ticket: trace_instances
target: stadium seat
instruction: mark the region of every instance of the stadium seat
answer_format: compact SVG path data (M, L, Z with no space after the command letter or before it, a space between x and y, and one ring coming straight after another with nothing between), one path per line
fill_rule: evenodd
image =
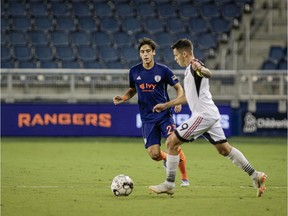
M102 18L100 21L101 30L110 34L112 34L118 31L120 26L118 22L115 18L109 17L105 17L107 18Z
M177 10L178 8L174 5L170 3L161 3L163 4L158 3L157 8L158 9L158 13L159 17L167 19L168 18L173 18L177 17Z
M241 17L242 13L242 9L241 5L231 2L226 4L225 4L221 6L221 10L223 17L227 18L228 19L235 18L239 20Z
M30 14L34 16L46 16L48 15L48 11L47 4L43 2L39 2L41 1L37 2L30 2L29 5L30 10Z
M13 55L17 60L22 61L26 61L31 59L32 58L31 49L28 47L24 45L16 45L12 47L13 51Z
M287 72L287 61L285 60L281 60L278 64L278 69L281 70L286 70Z
M192 34L198 34L206 32L209 30L208 24L206 20L205 19L198 17L200 18L194 18L190 19L188 24L188 28Z
M69 43L69 38L68 33L64 32L66 31L57 30L56 31L52 31L51 34L51 43L55 46L68 45Z
M105 2L106 3L101 3L93 2L94 6L94 11L93 9L95 16L102 17L109 17L113 16L113 11L111 7Z
M8 18L5 16L1 15L1 30L8 30L10 27L10 23L9 18Z
M118 47L127 46L131 46L134 42L134 37L125 32L116 32L113 36L115 45Z
M134 18L127 18L122 20L122 27L123 31L124 31L130 34L135 34L141 31L142 29L142 24L138 19Z
M6 44L7 42L7 36L5 32L5 30L4 32L1 28L1 46Z
M159 49L160 54L162 59L163 59L163 63L164 61L166 65L167 64L171 65L174 61L174 57L172 49L167 47L168 48Z
M81 16L82 17L77 17L78 23L78 29L80 30L87 31L92 32L90 31L95 31L97 29L97 25L95 19L91 17L87 17Z
M87 32L81 31L73 31L75 32L71 32L70 35L71 43L76 46L85 45L89 45L90 43L90 39L89 34L85 33Z
M116 14L121 17L134 17L135 15L135 11L133 6L129 4L125 3L121 3L123 4L118 4L116 8L115 6L116 12Z
M213 49L215 50L217 47L217 38L214 34L210 33L202 33L204 34L199 34L197 37L197 43L198 41L199 48L206 50Z
M118 50L110 46L103 46L99 47L99 56L101 59L102 60L107 64L110 62L114 62L119 60L119 55Z
M14 68L14 65L9 61L1 61L1 68Z
M187 19L195 18L199 17L199 9L196 5L190 4L181 4L179 7L179 13L180 17L184 20L189 20Z
M104 46L111 45L112 43L112 41L110 37L107 33L103 32L101 32L95 31L97 32L92 32L92 35L91 40L93 44L94 42L96 46Z
M156 43L160 46L160 48L170 47L173 44L174 40L173 36L172 35L165 32L162 32L156 35L155 36Z
M78 69L82 68L82 64L81 66L80 62L74 61L63 61L62 64L62 68L65 68Z
M209 3L210 4L202 4L200 8L200 10L202 17L207 18L212 18L219 17L220 15L220 11L218 7L217 6L217 5Z
M74 31L76 26L75 26L73 18L68 16L60 16L55 18L56 20L56 25L58 30L70 31Z
M158 32L163 32L164 30L163 22L158 19L154 18L148 18L144 20L145 27L145 31L146 31L151 34L160 33Z
M225 18L217 17L219 18L214 18L210 20L210 27L212 32L217 34L217 40L220 42L227 42L228 40L228 36L230 33L232 27L232 23L231 20L223 19Z
M9 60L11 56L10 49L5 46L1 46L1 61L8 61Z
M286 62L287 60L287 47L286 45L283 49L283 58Z
M40 68L58 68L58 63L55 61L45 61L40 63Z
M138 42L138 40L144 38L145 37L150 38L154 40L155 40L155 35L152 35L147 32L148 31L142 31L144 32L139 32L134 35L135 36L135 40L137 44Z
M21 31L16 31L17 30L13 31L9 31L7 37L9 43L10 41L10 44L15 45L25 45L27 43L25 33Z
M37 68L37 66L36 62L30 61L19 61L17 65L17 68Z
M33 45L48 45L49 42L47 38L47 34L46 34L42 31L34 30L36 31L31 31L27 32L29 44L30 42Z
M12 27L14 30L18 30L25 31L31 29L31 23L30 18L29 18L26 16L13 16L12 19Z
M279 46L271 46L269 50L268 57L270 59L273 61L279 62L280 60L284 58L284 56L283 47Z
M261 68L261 70L276 70L277 68L277 64L274 62L268 59L269 60L265 60L262 65Z
M55 1L56 2L51 2L51 12L53 15L54 16L68 16L69 14L69 10L68 6L65 2L61 2Z
M72 0L72 10L74 15L77 16L88 16L90 15L90 11L88 3L85 1L77 2L73 2Z
M105 64L98 62L84 62L84 68L89 69L101 69L106 67Z
M171 18L167 20L167 28L168 32L172 33L172 34L184 32L186 31L186 27L184 21L179 18Z
M194 52L195 58L196 58L202 62L205 63L206 58L205 54L202 50L197 47L194 46Z
M133 63L137 61L141 62L140 61L140 58L138 49L130 46L124 46L126 47L122 47L120 51L121 51L121 61L124 62L129 63Z
M53 30L53 24L52 19L51 19L47 16L35 16L34 19L35 24L34 25L36 30L44 30L48 31L49 30Z
M77 54L78 58L82 60L83 62L92 61L96 61L97 57L98 57L97 54L97 50L95 48L88 46L81 46L77 47Z
M74 53L72 48L68 46L57 46L56 49L56 56L58 60L67 61L74 61L75 59Z
M128 70L127 64L124 64L118 61L116 62L112 62L108 64L107 63L107 68L112 69L122 69L127 68Z
M54 56L54 54L52 48L51 48L47 46L45 46L41 45L43 46L38 45L40 46L35 46L34 51L35 49L35 57L41 61L41 62L44 61L49 61L53 60Z
M27 15L26 6L24 1L19 2L13 1L9 1L8 4L8 11L9 15L20 15L25 16ZM2 2L1 3L2 5Z
M137 6L136 10L137 12L137 16L139 16L141 18L146 19L148 17L156 17L157 13L156 15L155 7L149 3L140 4L140 2Z
M182 32L174 34L174 37L175 41L179 39L186 38L192 41L193 43L195 40L195 36L196 38L195 34L193 34L189 32Z

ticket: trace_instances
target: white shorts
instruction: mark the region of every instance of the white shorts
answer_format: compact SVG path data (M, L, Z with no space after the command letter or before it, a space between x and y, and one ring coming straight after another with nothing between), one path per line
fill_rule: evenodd
M196 139L200 136L203 135L206 140L213 144L219 144L227 142L227 140L223 130L220 123L220 120L210 119L204 119L206 118L198 115L194 116L193 116L176 128L175 133L178 139L184 142L190 142Z

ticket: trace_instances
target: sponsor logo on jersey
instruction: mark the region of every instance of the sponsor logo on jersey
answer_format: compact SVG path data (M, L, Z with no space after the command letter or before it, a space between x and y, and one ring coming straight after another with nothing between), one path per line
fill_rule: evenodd
M139 85L140 89L142 89L143 92L154 92L155 87L156 89L156 84L143 83Z

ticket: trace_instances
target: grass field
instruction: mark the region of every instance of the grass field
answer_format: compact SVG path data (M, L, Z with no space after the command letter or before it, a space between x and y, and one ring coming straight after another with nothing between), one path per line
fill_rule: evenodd
M256 191L252 186L252 182L246 173L236 167L227 159L217 154L213 147L202 139L182 146L186 154L191 186L187 188L179 188L180 178L178 172L176 193L172 196L151 194L147 189L148 185L161 183L165 176L162 162L155 162L151 160L143 146L143 141L139 138L2 138L1 148L2 152L1 157L2 164L1 177L1 212L3 216L112 216L116 215L129 216L169 216L173 215L198 216L286 216L287 212L287 145L286 138L234 138L228 139L232 144L243 152L255 168L268 173L267 190L263 197L257 198ZM129 197L115 197L110 190L111 178L122 173L129 175L134 181L135 189Z

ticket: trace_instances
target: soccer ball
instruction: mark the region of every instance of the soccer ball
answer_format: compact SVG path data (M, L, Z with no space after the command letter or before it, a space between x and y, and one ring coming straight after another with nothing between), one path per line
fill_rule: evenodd
M133 181L129 176L122 174L115 176L114 178L111 185L111 189L112 193L116 196L127 196L131 194L133 190L134 185Z

